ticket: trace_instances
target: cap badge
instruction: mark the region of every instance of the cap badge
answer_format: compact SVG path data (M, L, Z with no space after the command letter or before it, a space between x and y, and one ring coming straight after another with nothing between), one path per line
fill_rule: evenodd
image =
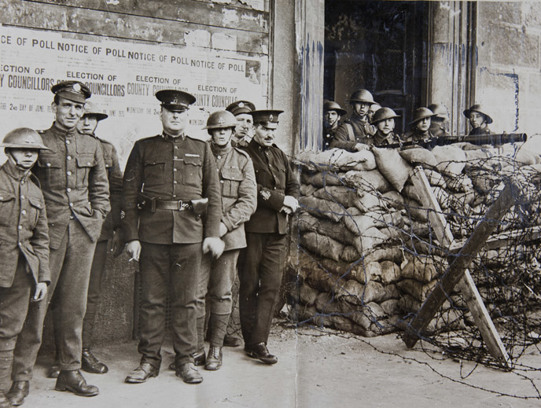
M218 122L218 124L223 125L225 122L226 121L222 118L220 118Z
M81 91L81 87L80 84L76 83L75 83L72 88L73 88L74 91L79 92Z
M272 114L270 115L269 116L269 121L273 121L274 118Z
M245 103L242 102L238 103L238 107L242 108L243 106L244 108L244 104Z

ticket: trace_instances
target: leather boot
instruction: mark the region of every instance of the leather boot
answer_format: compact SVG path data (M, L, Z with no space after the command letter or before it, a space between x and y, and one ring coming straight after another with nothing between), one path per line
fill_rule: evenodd
M48 378L58 378L59 375L61 370L60 367L59 363L55 362L49 369L47 375Z
M205 367L206 370L215 371L219 369L222 365L222 347L220 347L210 346L206 362Z
M192 384L197 384L202 383L203 379L199 372L193 363L184 363L177 367L176 372L176 376L182 378L185 383Z
M104 374L108 372L108 367L97 359L90 350L89 348L83 348L82 353L81 368L85 371L91 373L100 374Z
M206 357L204 349L203 350L192 354L194 361L193 365L198 366L204 366L206 363ZM169 365L169 369L175 371L177 367L175 362L173 362Z
M79 371L80 370L62 370L59 375L56 383L55 390L60 391L68 391L74 393L75 395L89 397L95 396L99 394L99 389L95 386L91 385L87 385L86 381Z
M238 347L242 344L242 340L239 338L232 335L226 335L224 338L224 343L223 341L224 346L229 347Z
M27 397L29 393L29 381L14 381L10 389L7 394L7 396L13 406L19 406L23 404L25 397Z
M0 391L0 408L11 408L12 406L12 405L9 400L6 396L3 391Z
M260 360L262 362L270 365L278 363L278 358L274 355L270 354L265 343L262 342L257 344L250 347L246 346L245 349L249 357Z

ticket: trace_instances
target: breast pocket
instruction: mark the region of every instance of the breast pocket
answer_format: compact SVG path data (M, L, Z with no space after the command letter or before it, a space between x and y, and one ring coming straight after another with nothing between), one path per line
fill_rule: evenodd
M197 156L198 157L188 156L184 156L184 164L183 181L185 185L188 185L198 187L202 185L202 162L201 157Z
M13 192L0 190L0 226L9 226L16 222L18 215L16 212L18 210L15 206L15 196Z
M88 186L89 175L92 168L96 166L96 160L94 155L81 154L76 158L77 166L77 186Z
M33 230L36 226L38 222L39 216L41 211L43 211L45 207L43 201L38 198L34 197L29 197L30 209L29 208L28 218L29 224L31 228L29 229Z
M144 175L144 183L146 187L150 186L161 185L165 183L165 161L151 158L144 161L144 167L143 171Z
M242 171L238 168L224 168L221 170L222 192L222 196L227 197L237 198L240 184L244 179Z
M53 156L49 156L40 154L39 159L38 157L37 165L35 169L35 173L39 178L43 188L57 187L62 186L65 180L65 175L63 172L63 166L62 161L60 157Z

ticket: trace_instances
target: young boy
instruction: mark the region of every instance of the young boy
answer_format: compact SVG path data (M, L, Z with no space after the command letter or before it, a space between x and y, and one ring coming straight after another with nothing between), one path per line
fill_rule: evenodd
M37 179L30 171L37 160L39 151L48 149L44 145L40 135L30 128L18 128L6 134L1 145L5 148L7 160L0 168L0 243L0 330L0 381L8 378L11 368L17 337L21 331L26 317L30 300L37 302L45 298L50 280L49 261L49 236L44 199ZM0 392L0 408L7 408L13 406L1 389Z

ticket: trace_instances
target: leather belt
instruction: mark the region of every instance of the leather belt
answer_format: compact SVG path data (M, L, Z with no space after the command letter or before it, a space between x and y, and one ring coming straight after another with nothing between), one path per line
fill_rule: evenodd
M176 200L172 201L166 200L155 200L155 208L157 209L172 210L181 211L188 210L193 208L190 202L185 202L181 200Z

